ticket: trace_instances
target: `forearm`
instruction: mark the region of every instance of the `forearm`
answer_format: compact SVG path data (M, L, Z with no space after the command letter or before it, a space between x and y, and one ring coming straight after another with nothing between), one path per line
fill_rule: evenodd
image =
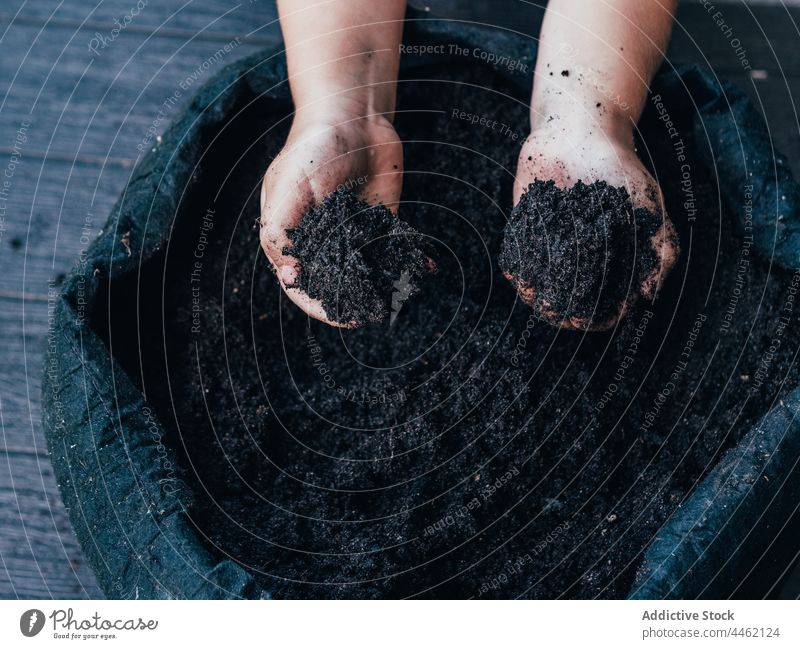
M543 25L531 109L532 128L560 119L568 129L574 124L593 124L602 129L618 133L622 137L629 137L644 108L650 82L662 60L668 43L677 0L551 0Z
M298 115L315 114L326 110L333 101L364 115L382 115L391 120L395 107L399 55L406 1L400 0L278 0L278 7L287 54L288 71L293 98Z

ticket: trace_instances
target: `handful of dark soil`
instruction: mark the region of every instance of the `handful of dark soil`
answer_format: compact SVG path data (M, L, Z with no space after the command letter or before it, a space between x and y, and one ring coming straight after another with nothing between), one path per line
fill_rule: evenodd
M579 319L599 327L616 317L630 292L635 293L657 261L649 241L661 223L660 218L645 208L633 208L627 190L622 187L615 188L600 180L588 185L580 181L568 190L558 188L553 181L536 181L529 186L514 209L505 230L500 261L501 269L534 291L534 309L546 320Z
M422 278L427 274L429 251L422 236L383 205L369 206L349 190L339 189L305 215L297 228L288 231L293 246L282 251L299 259L300 271L296 286L313 298L321 301L328 318L336 322L360 324L383 321L391 315L394 299L395 307L418 292Z

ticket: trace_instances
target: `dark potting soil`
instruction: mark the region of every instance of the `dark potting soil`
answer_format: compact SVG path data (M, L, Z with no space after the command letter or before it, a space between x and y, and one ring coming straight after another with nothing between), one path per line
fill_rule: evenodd
M505 230L500 259L501 268L525 286L533 290L533 309L546 320L578 319L590 325L601 326L617 317L624 303L638 290L655 264L655 256L650 241L661 224L661 219L646 208L633 208L625 187L613 187L602 181L585 184L579 180L571 189L560 189L551 181L537 180L530 185L514 208Z
M787 308L793 277L757 260L718 204L715 184L695 158L690 116L665 98L690 158L679 162L663 124L649 111L642 120L638 151L660 183L681 241L682 255L654 305L640 304L612 332L591 334L559 330L539 321L502 275L497 261L511 207L512 181L520 140L455 118L461 111L488 116L524 133L529 110L512 89L483 67L451 67L429 71L436 79L400 83L397 129L405 144L405 176L400 216L434 243L438 272L429 285L400 309L394 322L343 331L310 320L285 298L259 248L257 224L261 174L285 139L273 101L254 102L223 129L200 167L165 248L138 274L111 286L111 332L115 353L157 411L195 498L184 507L212 552L246 566L275 597L625 597L645 547L709 469L799 379L793 360L799 342L796 313ZM696 220L687 219L681 166L689 164ZM204 236L200 271L195 273L199 238Z
M320 300L329 319L335 322L361 324L380 322L390 318L394 299L395 309L418 292L427 268L429 256L422 236L383 205L371 206L360 200L352 191L342 188L331 194L320 204L305 214L298 227L288 232L292 246L282 251L297 258L301 264L296 285L311 297Z

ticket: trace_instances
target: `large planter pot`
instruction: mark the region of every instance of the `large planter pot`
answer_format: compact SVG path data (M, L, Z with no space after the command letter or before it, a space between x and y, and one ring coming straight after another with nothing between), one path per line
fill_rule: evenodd
M164 441L167 434L142 392L126 373L102 331L110 286L119 279L136 277L169 242L176 219L187 218L183 209L197 163L223 123L257 97L273 108L278 122L291 112L284 55L279 48L237 61L207 83L166 133L161 144L143 158L103 230L68 277L54 308L43 388L45 430L59 486L81 545L108 597L171 598L270 598L247 569L231 560L220 560L187 519L187 505L193 498L192 488L178 477L175 454ZM635 598L683 598L723 596L745 577L751 565L747 557L760 557L793 513L800 488L800 432L795 417L800 400L797 388L779 403L712 468L680 509L665 522L646 552L629 596ZM783 158L774 152L765 124L741 92L699 68L666 66L653 84L653 95L685 98L670 105L684 121L693 119L704 164L713 172L734 219L752 219L754 252L789 270L800 265L797 219L800 193ZM407 43L466 48L503 53L524 65L491 68L511 81L523 102L530 90L536 46L516 36L460 24L449 24L412 15L405 30ZM435 74L436 68L464 55L438 52L403 57L402 74ZM752 211L745 212L744 184L754 185ZM471 65L492 67L488 60L472 56Z

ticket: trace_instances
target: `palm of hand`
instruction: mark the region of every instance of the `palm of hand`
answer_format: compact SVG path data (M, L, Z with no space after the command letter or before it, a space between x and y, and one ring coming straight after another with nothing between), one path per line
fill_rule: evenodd
M370 204L382 203L396 212L402 188L402 145L391 123L384 119L341 119L294 126L285 146L267 170L262 186L261 201L261 245L275 267L280 281L288 297L312 317L337 326L351 326L347 323L330 322L321 304L293 286L298 273L297 260L282 251L292 246L285 231L297 226L306 212L340 187L351 189Z
M662 224L650 241L658 262L647 274L637 293L630 295L627 302L632 303L640 295L653 300L666 275L675 263L678 253L677 237L674 228L665 211L660 187L638 158L632 147L613 141L599 134L582 138L573 146L563 132L536 132L528 138L521 149L514 186L514 205L533 180L552 180L563 189L571 187L579 180L587 184L603 179L611 186L627 188L634 208L644 207L662 218ZM594 325L560 318L558 314L546 314L553 323L571 329L592 329L601 330L610 328L618 318ZM514 278L507 276L526 303L533 305L535 301L532 289ZM630 304L625 304L620 307L620 316Z

